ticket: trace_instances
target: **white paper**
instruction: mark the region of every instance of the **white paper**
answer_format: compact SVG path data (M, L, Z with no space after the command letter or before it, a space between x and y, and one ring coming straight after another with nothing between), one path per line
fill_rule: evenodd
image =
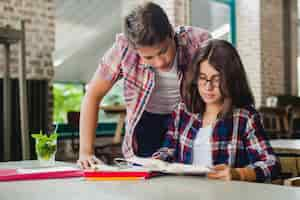
M70 171L79 170L79 168L67 166L59 166L55 167L49 167L33 168L19 168L17 169L17 173L26 174L38 173L55 172L66 172Z

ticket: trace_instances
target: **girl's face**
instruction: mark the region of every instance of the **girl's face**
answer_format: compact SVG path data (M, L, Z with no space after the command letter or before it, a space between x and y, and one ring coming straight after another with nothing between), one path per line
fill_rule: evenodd
M200 71L198 79L198 90L201 97L206 104L207 105L215 105L219 106L223 104L223 100L220 89L220 74L213 66L209 64L207 60L204 61L199 64Z

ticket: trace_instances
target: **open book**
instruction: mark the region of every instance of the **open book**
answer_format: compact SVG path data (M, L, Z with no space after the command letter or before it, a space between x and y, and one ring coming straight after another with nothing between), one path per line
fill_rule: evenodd
M110 166L102 164L92 165L93 171L85 171L85 177L90 180L111 180L110 178L117 180L121 179L128 180L132 178L136 179L141 178L146 179L158 174L158 173L184 175L203 175L210 172L210 168L204 166L183 164L179 163L170 163L156 159L148 158L133 157L127 160L123 159L118 159L117 166Z
M142 166L142 167L154 172L159 172L171 174L191 174L198 175L205 174L211 171L209 167L198 165L194 165L178 163L171 163L156 159L150 158L131 157L133 158L131 158L126 160L130 163L135 164Z

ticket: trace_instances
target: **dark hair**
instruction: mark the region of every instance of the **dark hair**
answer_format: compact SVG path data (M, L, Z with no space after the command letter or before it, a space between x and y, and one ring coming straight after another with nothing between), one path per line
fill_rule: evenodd
M137 7L133 10L125 17L124 24L124 32L128 39L130 43L133 47L142 46L152 46L160 43L164 41L168 37L172 37L173 33L172 25L169 23L169 19L164 11L160 6L156 4L151 2L146 3L141 5Z
M224 104L223 110L219 113L219 117L224 117L232 113L232 108L241 108L245 106L254 105L254 98L247 80L246 73L237 50L228 42L224 40L212 39L201 46L201 47L195 55L185 74L185 78L183 84L183 95L187 108L190 112L203 114L205 110L205 103L200 96L198 90L198 80L200 72L200 65L203 61L207 60L209 64L213 66L220 74L221 78L220 87L220 91L223 98Z

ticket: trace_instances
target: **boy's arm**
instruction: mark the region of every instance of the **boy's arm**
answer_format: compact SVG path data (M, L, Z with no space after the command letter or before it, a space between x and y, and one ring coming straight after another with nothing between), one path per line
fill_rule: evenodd
M97 126L99 106L103 98L113 85L112 81L104 80L97 76L98 72L97 71L94 77L89 84L88 88L83 100L80 113L80 148L78 164L83 168L88 168L93 164L99 162L94 155L94 149L95 135Z
M127 48L127 44L122 38L122 36L117 36L115 42L111 48L104 55L101 60L98 68L88 86L88 88L83 100L81 108L80 121L80 153L78 163L82 168L89 168L93 164L101 162L94 156L94 146L95 136L98 119L98 114L99 106L103 98L108 92L117 80L122 79L122 74L121 63L124 56Z

